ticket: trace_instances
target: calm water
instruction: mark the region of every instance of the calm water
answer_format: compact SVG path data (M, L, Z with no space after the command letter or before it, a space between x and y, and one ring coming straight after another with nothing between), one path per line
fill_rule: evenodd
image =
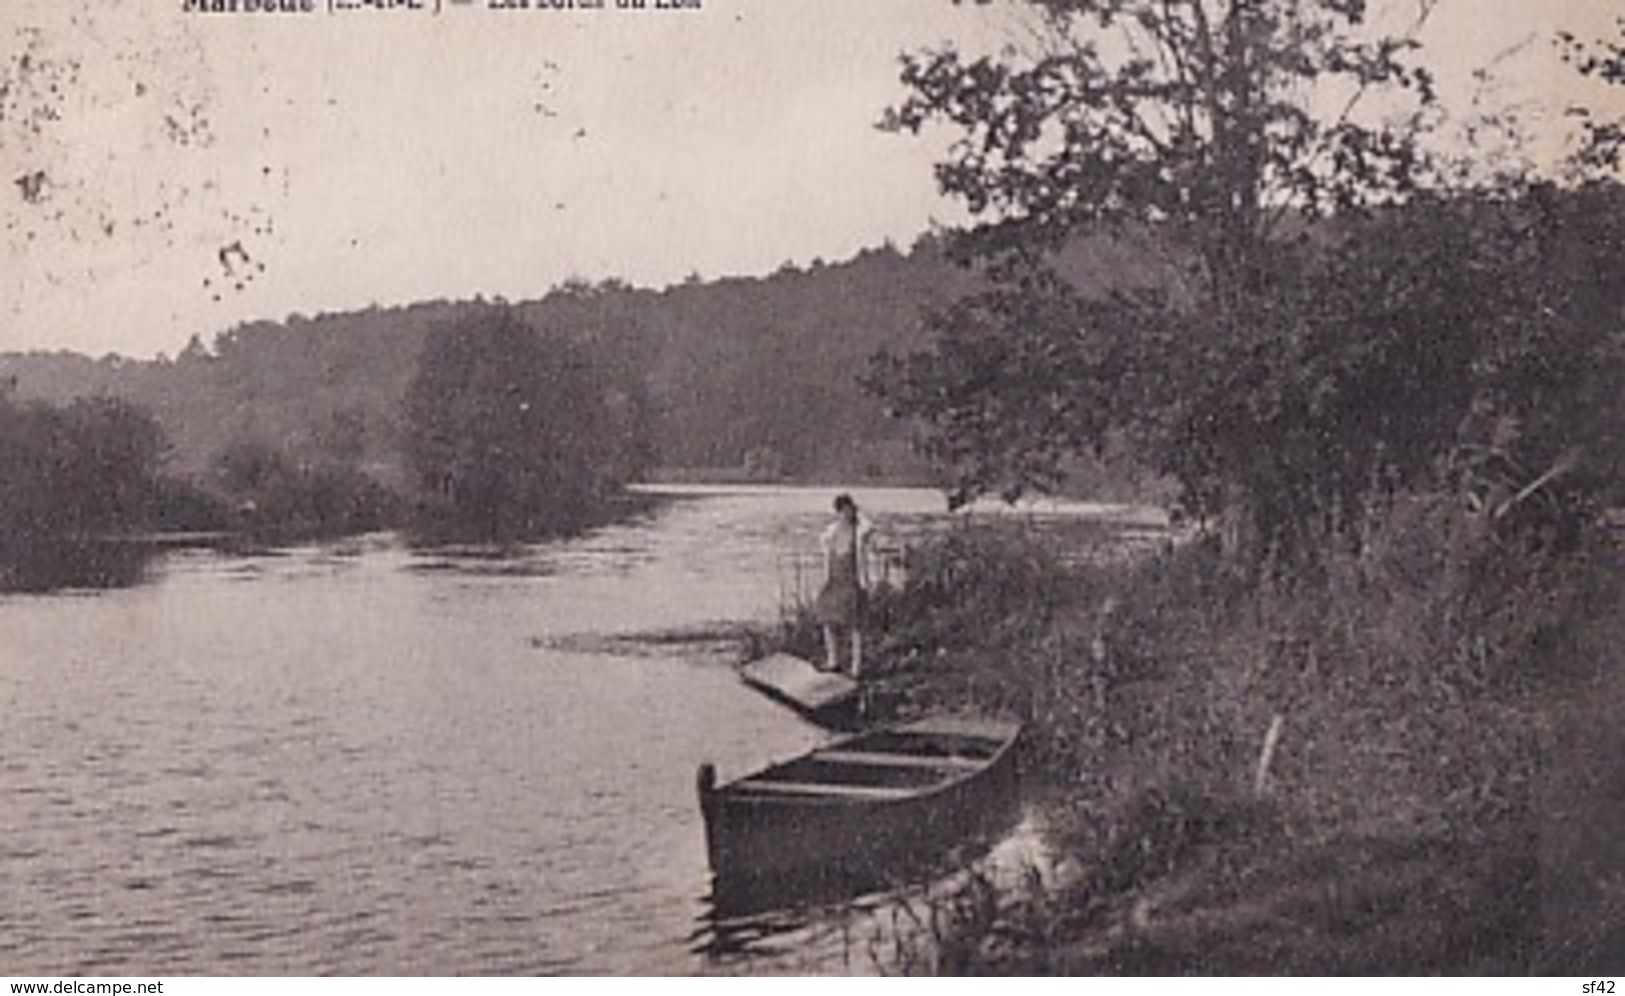
M650 633L773 618L825 519L829 490L697 491L644 520L508 556L411 552L387 538L252 557L195 551L166 555L141 586L101 592L0 597L0 974L695 972L719 965L698 948L708 877L692 775L700 761L714 761L726 777L808 748L826 736L741 686L719 647L642 638ZM940 519L941 498L925 491L859 492L882 526L902 536ZM789 946L792 970L841 969L850 945L825 930Z

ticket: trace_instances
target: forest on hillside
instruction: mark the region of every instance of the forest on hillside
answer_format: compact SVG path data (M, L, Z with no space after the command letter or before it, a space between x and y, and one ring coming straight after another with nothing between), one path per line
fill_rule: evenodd
M95 545L98 561L110 541L157 534L224 533L277 542L395 528L438 540L514 540L575 531L630 508L622 489L634 480L692 480L929 482L931 466L915 452L907 425L891 417L865 382L879 351L920 346L927 317L970 286L973 277L929 243L906 255L886 246L846 262L656 290L573 281L533 301L442 301L244 324L151 360L54 352L0 355L0 474L10 485L0 492L0 568L84 559L62 545Z
M622 400L636 407L646 470L750 473L765 479L869 478L919 481L927 470L911 453L906 426L892 420L860 384L872 355L883 348L910 348L923 342L923 314L958 297L969 278L930 246L906 255L889 247L868 251L845 263L782 269L772 276L689 283L664 290L638 289L619 282L567 284L538 299L510 304L521 321L589 349ZM430 332L490 304L477 301L430 303L248 323L192 342L175 356L146 360L56 352L0 355L0 379L18 399L65 403L90 396L121 399L153 413L168 438L172 471L201 481L219 477L234 448L271 448L296 463L344 462L391 488L406 484L404 402Z

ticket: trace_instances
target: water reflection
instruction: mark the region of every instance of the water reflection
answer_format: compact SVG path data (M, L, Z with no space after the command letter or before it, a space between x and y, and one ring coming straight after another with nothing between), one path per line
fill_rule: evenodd
M845 971L907 972L950 932L955 919L986 895L989 886L1009 887L1047 873L1053 858L1044 838L1043 817L1035 807L1013 814L998 832L884 871L874 870L861 875L823 876L798 883L777 883L752 894L732 887L723 895L714 888L706 898L690 939L693 951L717 971L785 971L828 970L838 962Z

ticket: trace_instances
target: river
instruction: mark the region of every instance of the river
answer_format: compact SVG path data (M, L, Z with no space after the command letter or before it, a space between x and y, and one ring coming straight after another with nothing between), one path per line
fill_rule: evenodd
M803 585L831 490L685 488L651 514L571 540L508 551L414 551L388 536L248 555L196 550L164 553L133 587L0 597L0 975L686 973L709 970L852 971L850 943L809 927L796 943L718 958L704 921L708 874L692 776L698 763L711 760L726 777L809 748L828 736L739 684L725 646L661 636L774 618L785 594ZM940 496L922 490L857 491L883 532L904 537L945 521Z

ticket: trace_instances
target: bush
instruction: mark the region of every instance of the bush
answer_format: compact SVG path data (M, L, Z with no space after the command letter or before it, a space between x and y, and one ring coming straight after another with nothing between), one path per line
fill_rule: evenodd
M421 497L421 530L435 537L491 541L525 540L575 532L605 517L604 507L641 464L643 441L633 425L636 405L612 389L605 374L588 350L566 335L533 329L508 307L489 306L431 331L405 400L408 462Z
M400 520L402 503L396 495L353 466L337 462L300 463L282 451L263 443L249 441L235 444L224 453L217 464L219 484L231 509L229 519L236 528L261 539L286 540L335 537L388 528Z

